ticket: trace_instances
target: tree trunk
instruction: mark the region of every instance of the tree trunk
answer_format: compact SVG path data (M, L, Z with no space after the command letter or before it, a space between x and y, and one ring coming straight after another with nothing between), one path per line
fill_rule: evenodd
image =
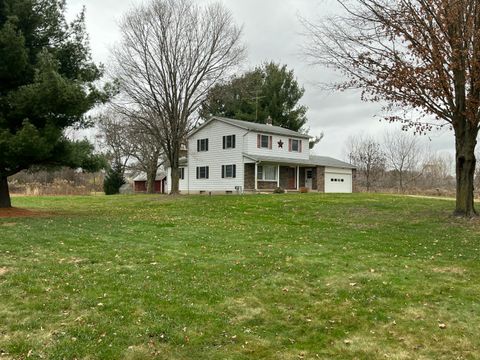
M147 193L150 194L154 194L155 192L155 182L157 173L157 169L156 167L153 169L149 169L147 172Z
M404 182L404 170L402 169L398 171L399 175L399 185L400 193L404 194L405 193Z
M368 168L367 168L365 176L366 176L366 188L367 192L370 192L370 186L371 188L370 181L370 172Z
M468 122L466 128L456 132L456 202L455 215L460 216L471 217L477 214L474 205L474 182L476 162L475 153L475 149L477 141L476 139L478 131L470 128Z
M0 177L0 208L11 208L11 202L8 184L8 180L7 177Z
M172 150L171 155L170 163L171 171L171 190L170 194L175 195L173 194L178 194L180 193L179 188L179 160L180 146L180 142L176 143Z
M172 182L171 186L171 190L170 194L179 194L179 169L178 165L174 167L173 165L171 168L171 182Z

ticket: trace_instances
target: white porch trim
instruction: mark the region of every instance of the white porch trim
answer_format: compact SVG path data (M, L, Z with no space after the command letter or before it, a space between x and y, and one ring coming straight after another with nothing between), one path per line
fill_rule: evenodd
M277 165L277 187L280 187L280 165Z
M254 174L254 178L255 185L254 187L256 192L258 189L258 164L259 163L255 162Z
M298 192L299 188L299 180L300 166L297 166L296 169L296 189Z

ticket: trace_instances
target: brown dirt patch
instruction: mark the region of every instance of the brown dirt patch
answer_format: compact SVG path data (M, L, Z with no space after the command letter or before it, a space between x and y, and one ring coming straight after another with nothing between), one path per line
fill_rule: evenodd
M10 271L8 268L4 267L0 267L0 276L2 276L6 274Z
M47 216L50 214L45 212L34 211L26 209L16 208L10 208L8 209L0 209L0 218L11 218L32 217L40 217Z

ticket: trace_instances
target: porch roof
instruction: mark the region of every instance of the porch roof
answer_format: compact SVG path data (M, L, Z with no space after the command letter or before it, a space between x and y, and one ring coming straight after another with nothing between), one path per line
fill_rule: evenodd
M355 166L345 162L329 157L321 156L317 156L311 155L309 159L297 159L267 156L258 155L242 154L246 157L254 161L261 163L269 163L283 165L306 166L321 166L338 168L351 169L355 169Z

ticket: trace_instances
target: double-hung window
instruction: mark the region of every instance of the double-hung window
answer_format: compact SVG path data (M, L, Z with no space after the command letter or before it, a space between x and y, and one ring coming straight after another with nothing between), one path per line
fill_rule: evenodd
M277 179L277 166L269 165L264 165L262 166L258 166L257 171L257 179L260 181L276 181Z
M185 168L181 167L183 168L179 168L179 178L180 180L184 180L185 178Z
M222 178L236 178L236 166L235 164L233 165L222 165Z
M295 139L289 139L289 151L292 152L302 152L302 144L301 140Z
M257 148L273 149L272 148L272 143L273 139L272 136L266 135L257 134Z
M201 152L208 151L208 138L204 139L198 139L197 142L197 152Z
M207 166L196 167L196 178L199 179L208 179L209 177L209 167Z
M235 135L226 135L228 136L223 136L223 149L232 149L236 147L235 141L236 143L236 139Z

